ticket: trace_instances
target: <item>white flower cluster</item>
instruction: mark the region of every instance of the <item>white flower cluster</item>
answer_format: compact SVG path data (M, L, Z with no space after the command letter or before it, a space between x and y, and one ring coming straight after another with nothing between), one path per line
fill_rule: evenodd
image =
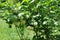
M31 24L35 26L38 25L38 22L31 22Z

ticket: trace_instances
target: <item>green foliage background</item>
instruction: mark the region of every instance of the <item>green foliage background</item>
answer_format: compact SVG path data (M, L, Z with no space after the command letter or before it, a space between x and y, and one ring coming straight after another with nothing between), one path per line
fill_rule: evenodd
M17 35L13 38L8 37L10 38L4 39L5 40L59 40L60 36L60 0L0 0L0 17L3 21L2 22L3 25L0 26L3 26L4 24L3 23L5 23L7 27L8 26L10 27L8 28L4 27L3 29L5 30L5 28L8 29L8 35L12 33L12 32L15 33L17 34L12 34L12 36L11 37L13 37L13 35ZM3 22L4 21L6 22ZM14 32L13 31L14 29Z

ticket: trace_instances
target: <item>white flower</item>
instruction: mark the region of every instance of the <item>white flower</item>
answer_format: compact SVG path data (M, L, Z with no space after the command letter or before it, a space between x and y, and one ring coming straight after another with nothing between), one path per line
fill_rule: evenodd
M8 23L10 20L11 19L7 19Z
M13 9L16 10L17 10L17 8Z
M48 17L44 17L44 19L50 19Z
M26 28L32 30L34 28L30 26L29 26Z
M35 16L34 14L33 18L37 17Z
M38 16L39 16L39 14L35 15Z
M18 17L20 17L24 14L22 13L20 13L19 12Z
M58 25L58 22L54 22L55 25Z
M32 3L36 0L33 0L29 3Z
M38 25L38 23L36 22L34 22L34 25Z
M29 18L29 15L26 15L27 18Z
M48 21L44 21L43 24L46 24L47 22Z
M55 13L55 11L50 11L51 13Z
M59 30L54 30L54 32L57 32Z
M44 8L46 8L45 5Z
M33 15L33 18L35 18L39 16L42 16L38 14L37 15Z
M39 2L36 7L38 8L40 6L40 2Z
M21 5L20 7L17 9L21 9Z

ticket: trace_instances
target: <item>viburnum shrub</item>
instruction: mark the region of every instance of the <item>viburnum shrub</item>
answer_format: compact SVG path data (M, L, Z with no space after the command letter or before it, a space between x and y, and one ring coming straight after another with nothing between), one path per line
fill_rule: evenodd
M5 20L8 25L9 23L9 28L13 27L10 25L14 24L17 29L20 29L20 31L19 31L21 35L20 39L22 40L26 40L24 38L24 28L30 28L28 27L32 28L32 29L35 33L35 35L34 35L32 40L60 40L58 39L57 38L55 35L56 32L60 30L58 29L60 25L59 21L60 23L59 19L60 21L60 0L0 0L0 17L4 20ZM19 33L18 32L18 34L19 34Z

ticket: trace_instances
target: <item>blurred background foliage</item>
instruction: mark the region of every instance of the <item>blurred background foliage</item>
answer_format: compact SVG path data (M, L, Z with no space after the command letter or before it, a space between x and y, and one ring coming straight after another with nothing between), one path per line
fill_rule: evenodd
M2 33L3 37L0 39L3 40L59 40L60 36L60 0L0 0L0 14L1 22L0 23L1 29L0 29L3 34ZM6 37L7 32L8 34ZM6 38L4 36L5 34ZM3 32L2 30L3 28ZM4 31L5 30L7 31ZM2 39L3 38L5 39Z

